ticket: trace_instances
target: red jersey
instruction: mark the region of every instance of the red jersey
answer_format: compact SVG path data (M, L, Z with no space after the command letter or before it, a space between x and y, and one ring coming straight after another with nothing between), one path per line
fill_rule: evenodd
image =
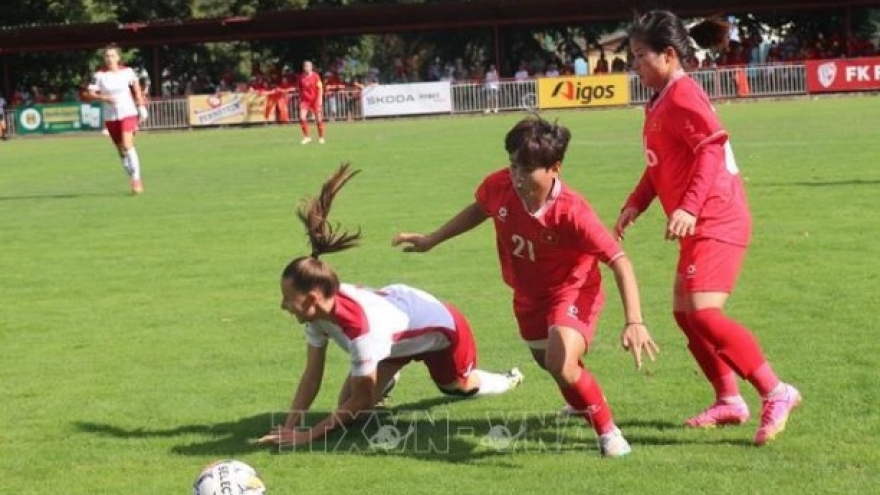
M716 115L708 97L699 84L681 72L647 105L643 135L647 164L647 168L634 192L629 197L626 204L642 211L648 208L654 197L658 197L667 216L677 209L682 209L697 217L696 237L709 238L744 246L748 244L751 231L751 220L744 188L727 134Z
M310 74L302 74L299 79L299 88L300 102L313 104L315 103L319 103L323 92L323 86L320 77L315 71Z
M623 255L622 250L585 199L557 180L548 201L538 212L530 213L515 189L509 169L501 169L486 177L476 192L476 203L486 215L492 217L496 232L496 241L504 282L513 289L516 296L539 300L561 296L574 298L581 289L592 287L599 291L601 284L601 274L598 268L598 261L609 263Z

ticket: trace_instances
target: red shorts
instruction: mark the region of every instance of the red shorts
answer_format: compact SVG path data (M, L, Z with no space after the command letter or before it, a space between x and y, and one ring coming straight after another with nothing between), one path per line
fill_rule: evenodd
M316 117L316 118L321 116L322 106L321 102L309 102L301 101L299 105L300 114L300 118L303 119L308 116L308 112L312 112Z
M129 116L131 117L126 117L120 120L111 120L105 121L105 126L113 142L118 145L122 143L122 139L123 133L128 132L134 133L137 129L138 123L138 116Z
M514 297L514 313L517 320L521 337L532 350L546 350L550 327L556 326L572 328L582 334L587 346L591 343L596 331L600 314L605 302L604 293L600 287L594 287L584 288L573 294L564 294L548 300L535 301L525 298Z
M681 242L677 274L683 282L683 288L686 293L703 292L720 292L731 293L735 286L746 252L746 247L732 244L709 238L698 238L696 239L687 239Z
M456 330L445 333L450 341L450 346L442 350L424 353L418 355L387 359L383 362L405 365L412 361L423 361L428 370L433 382L438 386L448 386L452 384L465 388L470 374L477 366L477 351L472 331L467 320L455 307L447 304L446 307L452 316Z

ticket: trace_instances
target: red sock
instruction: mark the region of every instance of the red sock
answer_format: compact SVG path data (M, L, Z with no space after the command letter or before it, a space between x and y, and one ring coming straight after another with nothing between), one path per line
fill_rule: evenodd
M317 126L319 138L323 138L324 137L325 125L323 121L318 121Z
M302 131L304 137L309 137L309 130L307 121L302 121L301 119L300 123Z
M688 315L689 322L699 334L715 345L719 355L742 377L748 380L758 391L763 396L769 394L780 382L766 361L760 347L752 333L746 328L737 322L727 317L718 308L710 308L693 312Z
M712 345L695 331L688 320L686 312L674 311L673 315L678 325L685 334L688 340L688 348L700 367L704 375L711 384L715 392L717 401L739 395L737 379L733 371L718 355Z
M591 424L598 435L610 432L614 427L611 410L598 383L586 369L582 368L577 381L572 387L559 387L568 404L579 411L586 411L585 417Z

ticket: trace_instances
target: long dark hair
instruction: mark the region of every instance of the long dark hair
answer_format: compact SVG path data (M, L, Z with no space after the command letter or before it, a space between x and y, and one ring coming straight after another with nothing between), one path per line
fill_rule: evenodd
M296 258L287 265L282 273L282 278L290 281L298 291L307 292L318 288L326 298L335 295L339 288L339 279L334 270L326 263L318 258L322 255L345 250L356 246L361 237L361 230L351 233L329 222L328 218L334 199L343 186L360 171L351 169L350 163L343 163L337 170L323 185L319 195L304 199L297 210L297 217L305 227L311 250L310 255Z
M629 31L629 37L647 45L655 52L660 53L668 47L672 47L682 61L694 55L695 50L691 38L700 48L725 48L729 40L730 24L719 17L708 18L688 30L683 21L670 11L660 10L656 10L641 14L637 14Z

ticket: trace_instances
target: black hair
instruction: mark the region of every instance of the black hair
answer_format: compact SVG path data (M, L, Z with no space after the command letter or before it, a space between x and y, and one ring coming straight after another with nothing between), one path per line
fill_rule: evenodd
M552 123L534 114L518 122L505 136L505 148L512 162L521 167L529 169L543 168L548 169L555 164L563 161L571 136L570 131L565 127L555 122Z
M653 51L659 53L670 47L674 49L680 59L684 60L692 57L696 53L691 39L700 47L705 49L726 47L729 40L730 24L720 18L714 17L706 19L688 30L685 25L684 21L671 12L663 10L656 10L641 14L637 14L629 30L629 37L645 44Z

